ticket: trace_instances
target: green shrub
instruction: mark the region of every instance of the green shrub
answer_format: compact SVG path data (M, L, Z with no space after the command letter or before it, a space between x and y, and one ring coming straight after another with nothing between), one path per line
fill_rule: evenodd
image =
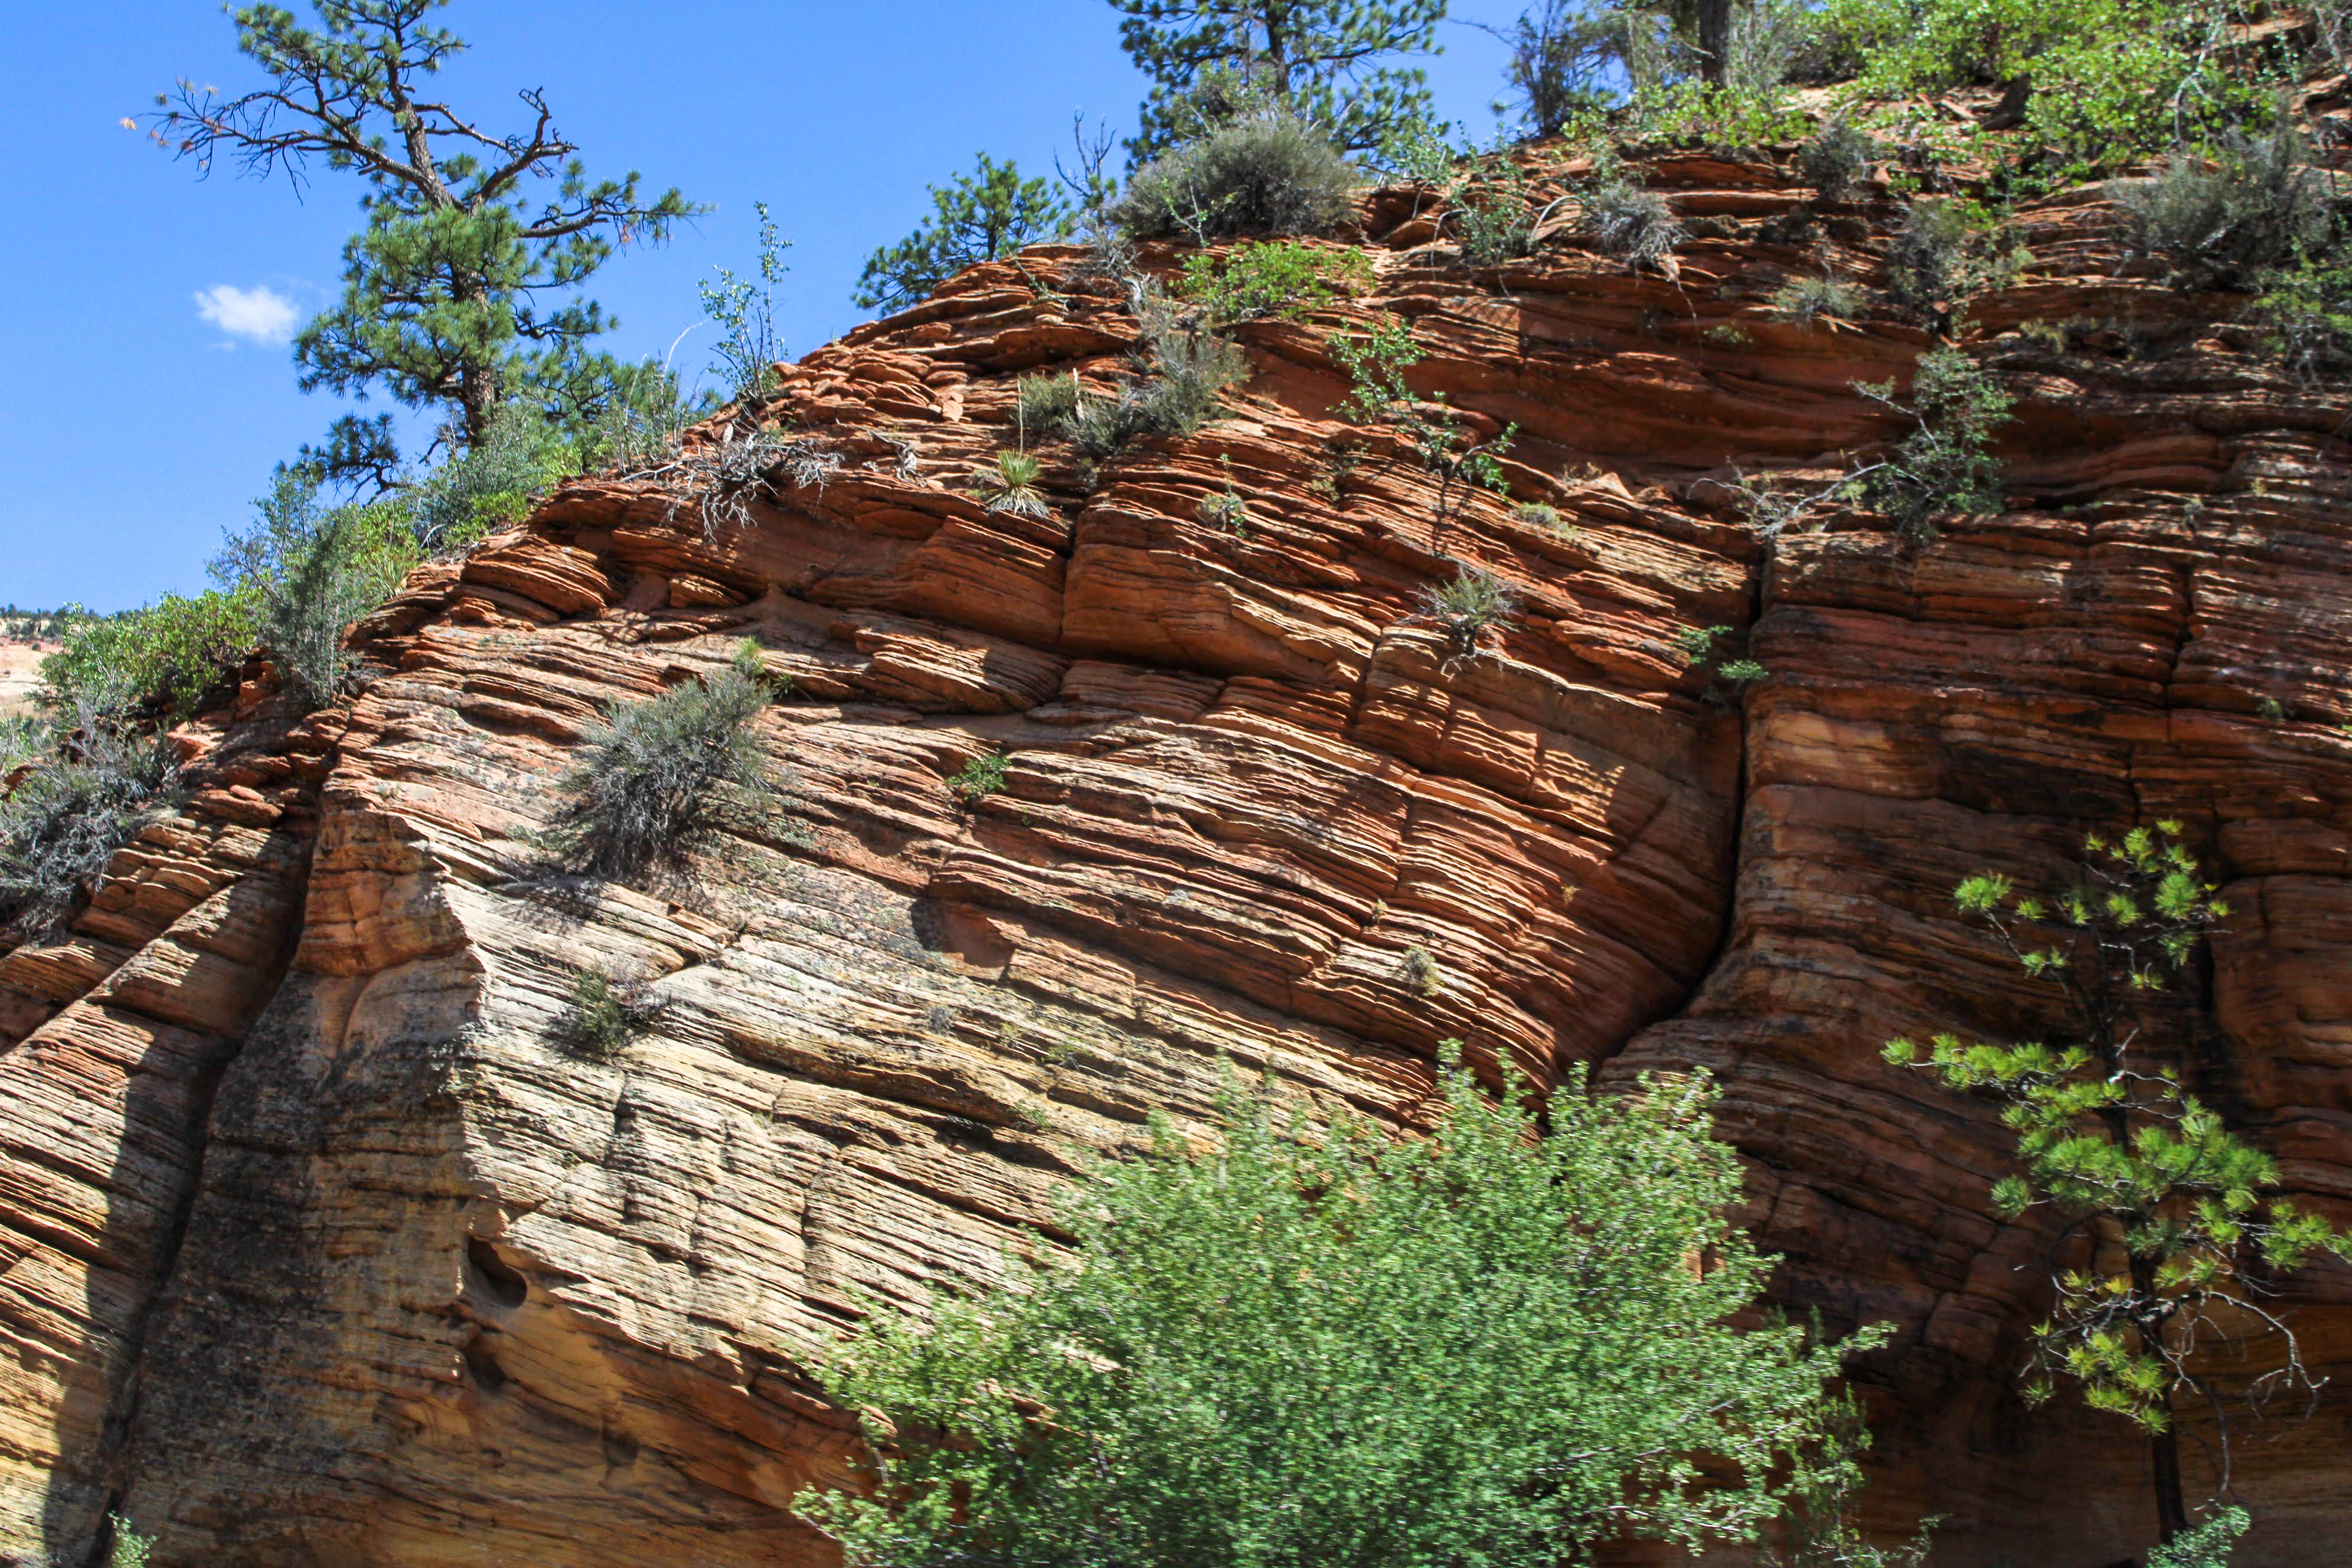
M2010 238L2005 226L1985 209L1956 198L1927 197L1912 202L1886 255L1887 289L1895 304L1922 321L1934 325L1946 320L1980 290L2008 287L2031 258Z
M1426 999L1436 995L1443 991L1444 978L1441 967L1426 947L1416 945L1405 949L1400 966L1406 986L1414 995Z
M57 931L101 885L113 855L150 823L177 805L176 769L163 742L118 729L111 718L84 708L46 739L42 755L0 804L0 922L24 937L38 940Z
M1576 527L1568 521L1558 509L1548 504L1529 502L1517 505L1513 510L1515 518L1523 524L1558 538L1573 538L1577 531Z
M1827 202L1843 202L1860 191L1878 153L1875 142L1848 121L1837 118L1825 124L1801 146L1796 158L1800 175Z
M1016 383L1015 421L1024 439L1032 434L1042 436L1056 432L1076 411L1083 395L1081 384L1075 372L1021 376Z
M594 411L582 447L579 467L583 470L609 469L626 476L667 463L677 455L685 431L693 424L718 412L717 395L707 391L698 398L688 398L678 377L661 363L649 359L617 371L608 395Z
M169 594L151 606L84 624L59 652L44 659L40 668L48 700L56 705L112 716L151 718L167 725L194 715L231 685L260 636L260 596L257 588L247 586L233 591L211 590L192 598Z
M2352 265L2305 258L2269 274L2263 292L2255 303L2254 315L2269 328L2264 346L2281 357L2293 373L2306 380L2352 365Z
M1983 514L1997 512L2001 507L2000 466L1990 452L1991 432L2008 418L2011 400L1992 374L1956 350L1944 347L1920 356L1908 406L1895 400L1893 383L1856 385L1860 392L1912 419L1914 427L1885 458L1856 479L1859 498L1888 518L1903 540L1915 543L1935 536L1934 517L1940 513Z
M992 751L973 758L947 781L949 788L966 805L973 804L984 796L999 793L1005 787L1008 759L1003 752Z
M779 386L776 366L786 352L775 324L772 291L788 269L782 257L792 242L780 240L765 202L754 202L760 234L756 282L719 268L717 283L704 282L698 285L706 317L721 331L715 351L735 402L749 405L761 405Z
M1533 253L1535 216L1527 172L1506 154L1477 166L1452 187L1449 217L1461 244L1463 259L1474 268L1491 268Z
M1219 1135L1204 1151L1161 1122L1150 1158L1088 1163L1071 1184L1056 1220L1076 1244L1065 1261L1028 1262L1043 1247L1007 1249L1008 1280L935 1292L928 1321L875 1301L862 1332L816 1367L830 1399L863 1420L872 1481L795 1503L856 1564L911 1568L981 1563L1119 1563L1139 1568L1393 1568L1401 1563L1549 1568L1629 1531L1685 1544L1754 1541L1797 1489L1852 1466L1830 1433L1840 1402L1825 1391L1843 1354L1883 1340L1874 1331L1835 1346L1778 1321L1745 1331L1771 1267L1728 1216L1742 1199L1739 1158L1707 1131L1715 1095L1705 1080L1647 1079L1626 1098L1591 1095L1579 1069L1542 1105L1487 1098L1466 1070L1448 1065L1428 1134L1406 1139L1349 1118L1312 1137L1264 1095L1222 1094Z
M147 1568L156 1538L135 1531L128 1519L118 1513L109 1513L108 1520L110 1540L107 1568Z
M2251 1525L2251 1517L2244 1509L2232 1505L2221 1508L2205 1522L2150 1551L2146 1568L2227 1568L2236 1542Z
M2139 250L2166 258L2175 285L2194 288L2251 289L2271 269L2325 247L2331 230L2326 190L2312 170L2303 140L2289 129L2263 137L2231 136L2205 157L2179 149L2158 177L2126 187L2120 198Z
M646 982L622 981L602 968L590 968L576 973L564 1006L551 1025L550 1037L563 1049L585 1059L608 1063L617 1058L633 1041L653 1027L667 1006Z
M1810 327L1819 321L1850 321L1862 313L1866 304L1863 291L1850 283L1824 276L1793 278L1772 294L1769 308L1781 320Z
M1447 583L1424 584L1419 595L1419 610L1412 618L1433 624L1444 633L1453 659L1472 657L1488 630L1508 623L1519 608L1519 596L1515 589L1494 573L1477 565L1463 564L1454 578Z
M1142 324L1144 374L1124 380L1112 396L1080 396L1073 412L1062 419L1057 433L1068 437L1085 461L1097 464L1114 457L1134 439L1149 437L1180 437L1194 433L1216 415L1223 389L1247 375L1247 360L1241 351L1198 321L1181 316L1147 290L1138 290L1134 304Z
M1769 671L1757 661L1737 654L1732 628L1725 625L1704 627L1684 626L1676 628L1675 637L1677 649L1690 668L1711 676L1707 697L1719 704L1727 700L1735 700L1749 685L1769 676Z
M1286 241L1240 243L1223 258L1198 253L1187 258L1177 290L1181 298L1203 309L1213 321L1222 323L1263 319L1298 320L1329 301L1353 297L1370 288L1374 279L1370 262L1362 251L1352 248L1335 249Z
M1621 161L1609 157L1596 160L1593 171L1580 194L1583 208L1582 226L1602 252L1623 260L1635 269L1658 268L1681 239L1684 232L1664 197L1639 185Z
M320 707L336 697L351 662L342 644L349 625L383 603L420 556L409 510L399 500L329 507L321 504L316 484L299 471L281 468L270 494L256 504L259 518L245 534L232 535L209 569L226 587L257 597L257 640L281 670L287 690L306 707Z
M757 648L745 643L726 670L679 685L649 700L618 703L587 739L583 756L559 782L565 798L541 839L568 868L604 879L627 879L664 859L676 859L714 826L717 799L723 786L732 786L764 801L773 791L763 769L754 718L768 705L771 692Z
M1183 236L1198 244L1234 235L1322 235L1349 217L1359 173L1316 127L1282 112L1266 112L1234 121L1156 159L1133 175L1124 196L1112 211L1116 220L1139 238Z
M1049 517L1052 513L1038 485L1043 468L1038 458L1026 453L1008 450L996 454L994 471L983 478L980 491L987 510L1034 518Z
M1517 426L1512 425L1492 438L1475 440L1472 429L1450 409L1442 392L1422 400L1410 389L1403 374L1423 357L1406 325L1391 322L1362 334L1336 334L1326 343L1336 363L1350 375L1351 394L1332 411L1350 420L1395 427L1410 439L1423 468L1442 478L1436 514L1444 519L1454 485L1507 492L1500 458L1512 446Z
M428 555L457 554L490 531L519 523L528 517L536 500L577 467L577 450L535 405L518 399L503 403L493 414L483 437L463 453L432 472L409 494L410 525L422 552Z

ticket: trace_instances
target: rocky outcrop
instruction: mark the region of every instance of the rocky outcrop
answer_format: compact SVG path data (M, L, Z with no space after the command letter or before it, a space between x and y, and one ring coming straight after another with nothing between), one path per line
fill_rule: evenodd
M1268 1071L1304 1100L1412 1122L1446 1037L1491 1076L1714 1070L1787 1301L1834 1328L1891 1321L1895 1342L1855 1368L1876 1417L1875 1522L1948 1515L1939 1563L2100 1568L2149 1533L2140 1447L2105 1417L2021 1406L2011 1377L2038 1234L1990 1214L2005 1136L1985 1114L1881 1063L1883 1039L1939 1027L2028 1032L2046 1005L1949 912L1949 884L1985 864L2053 876L2084 829L2178 816L2241 910L2171 1028L2207 1091L2279 1152L2299 1195L2352 1204L2352 612L2344 396L2287 380L2226 314L2125 264L2107 205L2076 195L2025 214L2034 268L1973 313L1970 341L2021 399L2007 437L2013 510L1903 549L1861 515L1769 540L1746 524L1725 481L1768 468L1829 475L1896 426L1850 384L1906 375L1926 336L1893 316L1806 330L1764 308L1792 272L1875 268L1890 205L1814 209L1775 167L1683 155L1645 166L1695 232L1669 277L1633 275L1562 231L1499 272L1467 270L1412 191L1377 192L1363 209L1375 293L1307 320L1241 328L1255 374L1197 437L1137 443L1087 484L1048 445L1049 518L984 510L971 480L1008 440L1014 376L1046 366L1107 387L1137 342L1123 293L1054 247L965 273L938 297L792 365L773 411L821 461L708 534L692 500L654 480L583 479L461 562L426 568L358 633L372 672L350 707L292 727L260 692L185 735L195 795L131 849L68 940L1 959L0 1538L23 1559L82 1551L110 1510L159 1534L158 1564L827 1563L789 1498L846 1469L845 1426L801 1373L808 1352L866 1310L998 1265L1079 1155L1135 1145L1150 1113L1203 1117L1223 1073ZM782 805L737 810L689 871L640 889L551 876L530 836L553 812L568 753L604 707L716 668L748 637L793 685L761 721ZM1390 436L1344 425L1327 337L1385 312L1410 321L1427 356L1412 376L1488 431L1517 424L1507 477L1570 525L1546 529L1486 492L1448 497ZM2352 1542L2343 1400L2240 1436L2238 1486L2265 1519L2248 1562L2305 1563ZM609 1064L566 1055L548 1032L573 974L591 963L650 979L667 1005L656 1031ZM1476 657L1454 658L1416 596L1466 561L1507 577L1525 605ZM1676 653L1679 627L1750 631L1769 679L1737 703ZM2314 1359L2352 1365L2352 1276L2317 1269L2293 1287ZM967 802L946 781L988 750L1008 754L1005 789ZM1247 509L1238 529L1202 515L1229 487Z

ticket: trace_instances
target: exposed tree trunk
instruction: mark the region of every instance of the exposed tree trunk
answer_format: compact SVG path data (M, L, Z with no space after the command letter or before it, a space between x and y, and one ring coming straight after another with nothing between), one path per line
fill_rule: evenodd
M2150 1435L2151 1472L2161 1542L2168 1542L2188 1529L2189 1521L2186 1509L2177 1427L2172 1419L2168 1394L2160 1398L2160 1408L2167 1418L2164 1429ZM2135 1292L2144 1300L2153 1300L2156 1293L2155 1266L2152 1260L2136 1257L2131 1259L2130 1267Z
M1720 87L1725 83L1732 0L1696 0L1697 46L1700 52L1702 79L1708 86Z

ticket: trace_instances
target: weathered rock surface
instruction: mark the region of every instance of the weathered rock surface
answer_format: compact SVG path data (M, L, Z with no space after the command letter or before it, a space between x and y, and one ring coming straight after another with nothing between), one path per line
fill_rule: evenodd
M1402 191L1367 204L1376 296L1306 321L1244 328L1255 374L1198 437L1133 446L1088 489L1049 446L1050 519L987 512L968 492L1009 431L1014 374L1048 366L1106 386L1136 339L1122 300L1051 248L964 274L937 298L790 366L778 411L840 465L706 538L692 504L652 483L583 479L463 562L426 569L359 632L373 669L351 709L295 724L261 692L190 732L192 804L134 846L68 940L0 958L0 1551L79 1553L110 1509L159 1534L158 1564L824 1563L787 1508L795 1488L844 1473L845 1430L796 1369L868 1297L919 1300L931 1279L991 1269L1081 1152L1133 1144L1150 1111L1200 1117L1230 1062L1314 1100L1412 1121L1446 1037L1490 1070L1712 1068L1791 1306L1898 1332L1855 1373L1877 1416L1876 1521L1949 1515L1939 1563L2102 1568L2148 1532L2142 1448L2106 1418L2021 1405L2012 1375L2038 1235L1990 1215L2005 1137L1989 1117L1878 1060L1892 1034L2033 1028L2042 1002L1949 912L1949 884L1982 865L2055 876L2083 830L2179 816L2242 911L2170 1027L2209 1092L2279 1152L2298 1195L2352 1205L2352 484L2341 392L2287 381L2221 313L2123 265L2109 207L2074 198L2026 215L2036 268L1975 311L1974 342L2021 398L2007 443L2015 510L1906 552L1860 517L1769 542L1740 522L1720 479L1766 468L1831 471L1895 427L1849 384L1903 375L1926 339L1893 317L1810 331L1769 316L1770 289L1827 262L1869 273L1891 206L1837 210L1824 254L1800 241L1804 195L1769 169L1684 156L1647 173L1702 227L1670 278L1632 276L1561 234L1500 274L1467 272ZM738 812L688 875L640 890L551 878L531 844L571 749L604 707L715 668L748 636L795 685L761 722L783 809ZM1383 435L1344 426L1325 335L1389 310L1428 353L1412 379L1486 425L1518 424L1508 478L1573 525L1549 532L1480 493L1438 525L1436 484ZM2246 1562L2309 1564L2352 1547L2351 1405L2332 1388L2315 1415L2241 1433L2238 1486L2266 1521ZM660 1026L610 1065L565 1055L548 1036L572 974L591 962L656 980ZM1477 658L1452 659L1415 598L1460 560L1508 577L1525 609ZM1675 653L1677 628L1748 628L1770 678L1735 708ZM2316 1270L2292 1289L2312 1358L2352 1371L2352 1275ZM1009 753L1006 789L966 805L945 781L991 748ZM1203 521L1201 500L1232 487L1246 528ZM2073 321L2071 350L2013 330Z

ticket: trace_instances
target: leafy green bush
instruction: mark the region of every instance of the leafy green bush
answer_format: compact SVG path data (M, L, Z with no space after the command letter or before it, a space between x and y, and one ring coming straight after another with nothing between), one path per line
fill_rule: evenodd
M634 1040L653 1027L667 1006L646 983L619 980L602 968L583 969L574 978L564 1006L551 1026L551 1037L563 1049L589 1060L610 1062L617 1058Z
M2305 258L2269 274L2253 312L2269 329L2265 345L2305 380L2352 365L2352 264Z
M281 670L287 689L307 707L320 707L336 697L351 661L342 645L348 626L387 598L420 556L408 510L398 500L331 507L322 504L316 483L300 471L281 468L270 494L257 503L257 520L244 534L231 535L209 570L231 593L250 593L257 602L257 639Z
M2221 1508L2203 1523L2152 1550L2147 1558L2147 1568L2227 1568L2234 1545L2252 1522L2246 1510L2233 1505Z
M22 936L40 940L60 928L100 887L114 854L151 822L177 805L176 769L162 742L119 729L109 716L83 708L45 739L44 753L0 804L0 922Z
M1685 626L1675 629L1675 647L1689 668L1710 676L1709 698L1719 702L1737 698L1748 685L1767 678L1769 672L1759 663L1736 652L1738 645L1730 626L1721 626L1701 627Z
M717 395L706 392L697 398L688 397L678 377L660 362L649 359L618 371L608 395L598 407L582 446L580 467L584 470L611 469L625 475L664 463L677 456L684 432L690 425L717 412Z
M1847 282L1824 276L1794 278L1774 292L1769 305L1779 319L1811 327L1818 321L1850 321L1862 313L1865 304L1862 290Z
M770 691L759 649L746 642L728 668L709 677L679 685L649 700L615 704L604 725L590 732L583 757L560 781L565 800L541 838L568 868L603 879L627 879L661 860L677 857L714 826L716 799L724 785L763 799L773 791L763 768L754 718L769 704Z
M1878 153L1875 142L1848 121L1842 118L1830 121L1801 146L1796 156L1799 174L1825 202L1843 202L1859 192Z
M1185 318L1147 289L1137 289L1134 304L1142 326L1144 374L1125 379L1111 396L1080 396L1072 411L1060 421L1056 433L1071 440L1080 458L1091 464L1108 460L1137 437L1189 436L1215 416L1223 391L1247 375L1247 361L1243 353L1196 319Z
M1464 563L1454 579L1444 584L1425 584L1418 595L1420 607L1414 618L1434 625L1444 634L1453 659L1475 656L1486 631L1507 623L1517 613L1520 603L1517 592L1496 574L1482 567Z
M1000 793L1005 786L1008 758L1001 751L991 751L972 759L948 780L948 786L964 804L970 805L987 795Z
M1066 1262L1006 1262L1013 1279L939 1297L928 1323L877 1302L864 1332L817 1367L831 1399L863 1421L876 1485L795 1501L856 1566L930 1568L985 1563L1202 1568L1293 1563L1352 1568L1435 1563L1550 1568L1625 1531L1687 1544L1756 1539L1795 1489L1851 1463L1826 1437L1840 1403L1825 1392L1843 1354L1880 1342L1874 1332L1832 1346L1778 1321L1742 1331L1771 1267L1726 1216L1742 1198L1738 1157L1707 1132L1714 1092L1703 1080L1648 1079L1626 1099L1590 1095L1577 1069L1542 1107L1488 1100L1466 1070L1448 1065L1433 1129L1411 1139L1344 1117L1321 1139L1235 1088L1221 1096L1221 1139L1202 1153L1163 1122L1151 1157L1086 1167L1058 1215L1076 1244Z
M457 553L490 531L523 521L536 499L577 467L577 450L534 405L515 399L499 405L481 438L460 455L432 472L407 495L411 527L420 549L428 556Z
M2232 136L2200 157L2186 148L2177 152L2159 176L2127 187L2119 198L2141 251L2167 258L2175 284L2194 288L2250 289L2273 268L2325 247L2332 229L2325 187L2314 173L2301 137L2284 128L2264 137Z
M1920 356L1908 406L1895 400L1893 384L1857 384L1858 391L1912 419L1914 427L1886 457L1857 477L1852 487L1862 500L1887 517L1902 538L1915 543L1935 536L1934 517L1940 513L1982 514L1997 512L2001 507L2000 466L1990 452L1991 432L2008 418L2011 400L1991 374L1958 350L1943 347Z
M719 268L717 283L704 282L698 286L706 316L720 329L721 336L715 351L735 402L751 406L763 403L778 387L776 365L784 356L784 347L776 328L772 292L788 269L782 257L792 242L780 240L766 203L756 202L760 236L756 282Z
M1516 439L1516 424L1487 439L1474 439L1475 431L1449 406L1442 391L1425 401L1412 391L1403 374L1423 357L1405 324L1391 322L1362 334L1336 334L1326 343L1336 363L1350 375L1351 394L1332 411L1350 420L1395 427L1410 439L1423 468L1442 479L1436 510L1441 521L1447 515L1453 490L1458 485L1507 492L1500 459Z
M1137 172L1111 216L1139 238L1182 236L1198 244L1234 235L1297 236L1323 234L1349 218L1359 174L1317 127L1276 110L1230 122L1160 157Z
M1930 325L1946 321L1979 290L2007 287L2030 258L1993 214L1976 205L1955 198L1924 197L1911 203L1886 254L1887 290L1895 305Z
M258 589L243 585L234 591L211 590L192 598L169 594L150 606L84 624L59 652L42 660L41 672L48 699L58 706L112 716L152 718L167 725L194 715L231 683L260 638L260 603Z
M1450 207L1447 216L1461 245L1463 259L1474 268L1491 268L1533 253L1536 214L1530 196L1528 172L1506 153L1474 166L1449 187Z
M1176 289L1179 297L1203 309L1213 321L1222 323L1263 319L1298 320L1327 302L1352 297L1370 288L1374 278L1370 262L1362 251L1353 248L1330 248L1282 240L1267 242L1242 242L1222 259L1203 252L1188 258Z

